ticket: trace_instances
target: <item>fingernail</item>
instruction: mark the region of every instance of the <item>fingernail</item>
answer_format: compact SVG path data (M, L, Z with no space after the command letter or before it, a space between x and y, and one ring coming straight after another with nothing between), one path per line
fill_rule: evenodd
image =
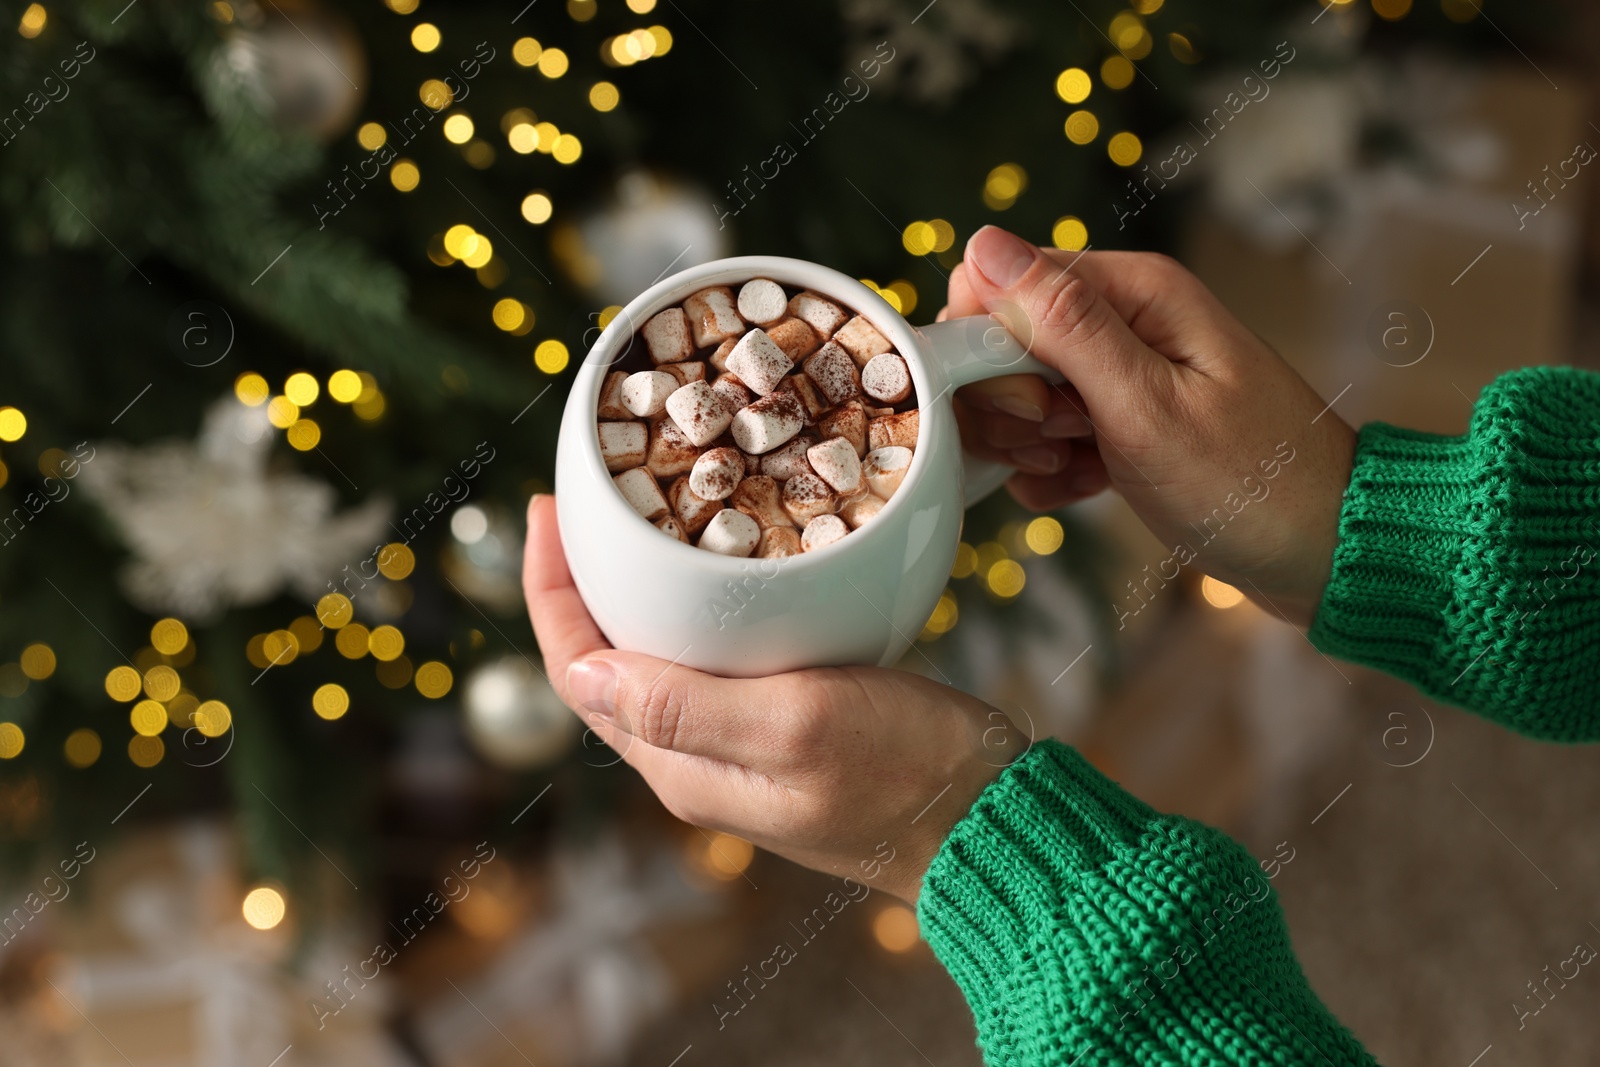
M1091 436L1093 428L1087 417L1076 411L1054 413L1043 420L1041 431L1045 437L1058 439Z
M566 685L569 702L576 708L594 713L609 722L614 719L616 711L617 676L612 666L607 661L592 658L576 661L569 665L566 676Z
M1032 246L1000 228L990 225L982 228L970 239L966 251L977 271L992 285L1003 288L1013 285L1034 262L1036 251Z
M1046 446L1032 446L1024 448L1014 449L1009 452L1009 457L1015 466L1030 473L1045 474L1054 474L1060 467L1060 458L1054 450Z
M994 407L1002 412L1034 422L1039 422L1045 418L1044 411L1036 404L1008 396L998 396L993 399Z

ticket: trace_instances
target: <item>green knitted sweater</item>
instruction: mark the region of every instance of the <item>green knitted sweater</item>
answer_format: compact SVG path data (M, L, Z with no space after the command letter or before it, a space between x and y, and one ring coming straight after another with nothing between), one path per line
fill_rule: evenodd
M1035 745L991 783L945 842L926 874L917 906L923 934L963 991L976 1019L979 1045L993 1067L1102 1067L1106 1065L1369 1064L1376 1062L1315 997L1294 956L1266 869L1226 834L1181 817L1159 814L1105 778L1069 747L1049 740ZM1441 701L1460 704L1528 735L1566 741L1600 739L1600 375L1564 368L1537 368L1510 373L1484 389L1465 437L1439 437L1377 424L1363 428L1342 512L1332 577L1309 635L1319 649L1402 677Z

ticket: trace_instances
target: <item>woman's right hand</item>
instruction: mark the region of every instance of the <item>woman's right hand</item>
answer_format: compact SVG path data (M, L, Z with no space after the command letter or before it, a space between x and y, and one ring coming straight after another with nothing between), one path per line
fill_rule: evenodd
M1052 508L1114 486L1173 554L1150 568L1169 580L1188 564L1240 588L1247 596L1302 626L1309 625L1329 579L1343 494L1350 477L1356 434L1279 355L1235 318L1193 275L1168 257L1145 253L1045 251L991 225L975 233L950 281L948 305L940 317L994 314L1038 359L1062 371L1070 384L1052 387L1035 375L1010 375L968 385L955 395L964 445L978 456L1020 466L1007 486L1022 504L1037 509Z

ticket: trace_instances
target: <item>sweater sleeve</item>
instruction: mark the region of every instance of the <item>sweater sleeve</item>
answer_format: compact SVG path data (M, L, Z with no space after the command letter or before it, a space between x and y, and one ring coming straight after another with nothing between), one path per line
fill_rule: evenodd
M991 783L944 843L925 876L917 907L923 935L961 988L973 1012L984 1057L992 1067L1102 1067L1127 1064L1192 1066L1272 1063L1370 1065L1376 1062L1318 1001L1299 968L1265 867L1225 834L1186 819L1157 813L1105 778L1072 749L1050 739L1034 746Z
M1532 737L1568 742L1600 740L1600 374L1570 368L1540 367L1505 374L1483 390L1464 437L1437 436L1375 423L1360 431L1351 482L1345 494L1331 578L1308 636L1321 651L1397 675L1439 701L1465 707Z

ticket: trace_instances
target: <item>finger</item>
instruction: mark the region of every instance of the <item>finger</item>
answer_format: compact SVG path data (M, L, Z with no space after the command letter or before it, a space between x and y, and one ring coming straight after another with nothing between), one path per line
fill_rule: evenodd
M538 493L529 501L528 526L523 565L523 588L536 639L544 659L548 679L565 702L572 705L566 694L565 681L568 664L575 659L610 646L588 612L573 583L562 547L556 516L555 497Z
M1074 451L1074 441L1062 439L1047 439L1040 434L1039 425L1007 416L974 410L965 405L957 404L955 409L963 448L978 458L1011 466L1033 473L1050 474L1065 469ZM1078 447L1093 447L1080 440Z
M612 721L596 715L592 733L618 753L619 758L638 773L672 815L684 821L710 829L731 831L749 837L753 826L763 826L781 817L791 798L787 791L769 778L732 763L656 748L633 737Z
M960 439L964 450L979 458L993 462L1008 463L1007 449L994 444L988 439L989 431L988 420L995 418L1010 418L976 410L957 399L954 407ZM1040 436L1038 440L1042 443L1044 439Z
M966 247L967 279L980 303L1023 339L1033 355L1062 371L1085 398L1091 415L1099 408L1110 408L1131 392L1142 396L1163 379L1171 382L1172 364L1143 343L1078 269L1064 267L1032 245L994 226L985 226L974 235Z
M965 263L959 263L952 271L947 284L947 317L953 318L987 314L984 308L973 291L968 278Z
M1007 488L1020 505L1035 511L1052 510L1096 495L1110 486L1110 477L1098 452L1080 442L1067 466L1060 472L1049 475L1040 475L1021 471L1006 481Z
M758 679L725 679L642 654L610 650L573 662L566 675L573 701L588 712L610 719L618 728L652 748L724 761L756 769L772 768L789 732L808 712L806 690L795 674Z
M1050 391L1050 401L1045 418L1040 425L1040 431L1043 437L1050 439L1089 437L1094 433L1093 424L1087 414L1087 407L1080 393L1069 383L1052 384Z
M985 410L1003 412L1020 419L1038 423L1043 421L1051 401L1049 384L1036 374L1009 374L973 382L958 390L958 394L975 407Z
M1012 415L981 411L973 412L973 419L982 438L991 445L1001 448L1014 448L1045 443L1041 422L1016 418Z

